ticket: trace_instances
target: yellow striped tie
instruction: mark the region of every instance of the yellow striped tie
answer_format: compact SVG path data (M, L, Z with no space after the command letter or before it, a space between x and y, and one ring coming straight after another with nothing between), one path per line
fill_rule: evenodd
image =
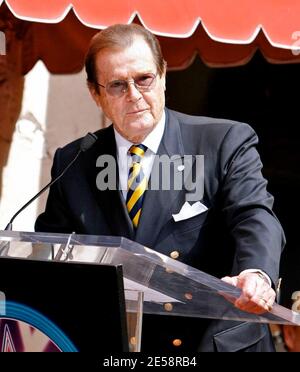
M130 146L129 152L132 158L132 164L129 171L128 182L128 190L127 194L126 203L128 211L133 223L134 227L137 228L141 212L144 194L147 187L147 180L143 172L142 167L140 162L146 151L147 147L141 144L137 145Z

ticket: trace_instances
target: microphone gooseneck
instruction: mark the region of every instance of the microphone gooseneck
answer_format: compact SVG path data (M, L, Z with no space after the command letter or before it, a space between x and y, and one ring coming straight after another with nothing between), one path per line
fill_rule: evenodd
M65 169L63 169L61 173L55 178L46 185L34 196L17 211L12 217L6 227L5 230L10 231L12 230L12 224L15 218L36 199L62 177L67 171L76 161L82 152L84 152L91 148L93 146L97 139L96 135L92 133L88 133L82 140L80 144L80 148L73 160L67 165Z

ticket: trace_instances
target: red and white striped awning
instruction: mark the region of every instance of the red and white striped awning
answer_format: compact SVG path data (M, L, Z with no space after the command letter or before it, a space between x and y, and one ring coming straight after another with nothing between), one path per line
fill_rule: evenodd
M183 68L190 64L197 52L207 64L213 66L231 66L246 63L259 48L267 60L273 63L291 63L300 61L300 1L296 0L157 0L73 0L71 5L70 0L54 0L50 1L32 0L0 0L0 13L9 11L16 19L31 23L28 33L34 43L33 58L27 69L39 58L43 59L50 70L54 72L73 71L76 64L73 59L79 55L83 56L89 39L98 29L102 29L114 23L129 23L137 20L145 27L159 36L169 68ZM60 66L64 61L64 67Z

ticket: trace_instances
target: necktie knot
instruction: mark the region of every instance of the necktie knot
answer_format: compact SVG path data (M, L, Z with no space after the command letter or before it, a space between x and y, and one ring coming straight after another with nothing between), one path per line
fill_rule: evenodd
M142 144L137 144L139 145L132 145L129 150L129 152L132 158L132 162L135 163L140 163L144 155L147 150L147 146L146 146Z

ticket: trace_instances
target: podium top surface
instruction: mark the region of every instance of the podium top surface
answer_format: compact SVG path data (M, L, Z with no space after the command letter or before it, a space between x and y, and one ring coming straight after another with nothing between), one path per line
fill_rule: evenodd
M130 294L136 291L144 291L144 312L153 314L170 315L255 322L300 325L300 314L276 304L271 311L260 315L251 314L235 308L233 304L240 295L241 290L226 283L215 277L127 239L122 237L64 234L1 231L0 231L0 256L8 258L15 257L26 259L83 262L118 266L122 264L126 297L130 300Z

